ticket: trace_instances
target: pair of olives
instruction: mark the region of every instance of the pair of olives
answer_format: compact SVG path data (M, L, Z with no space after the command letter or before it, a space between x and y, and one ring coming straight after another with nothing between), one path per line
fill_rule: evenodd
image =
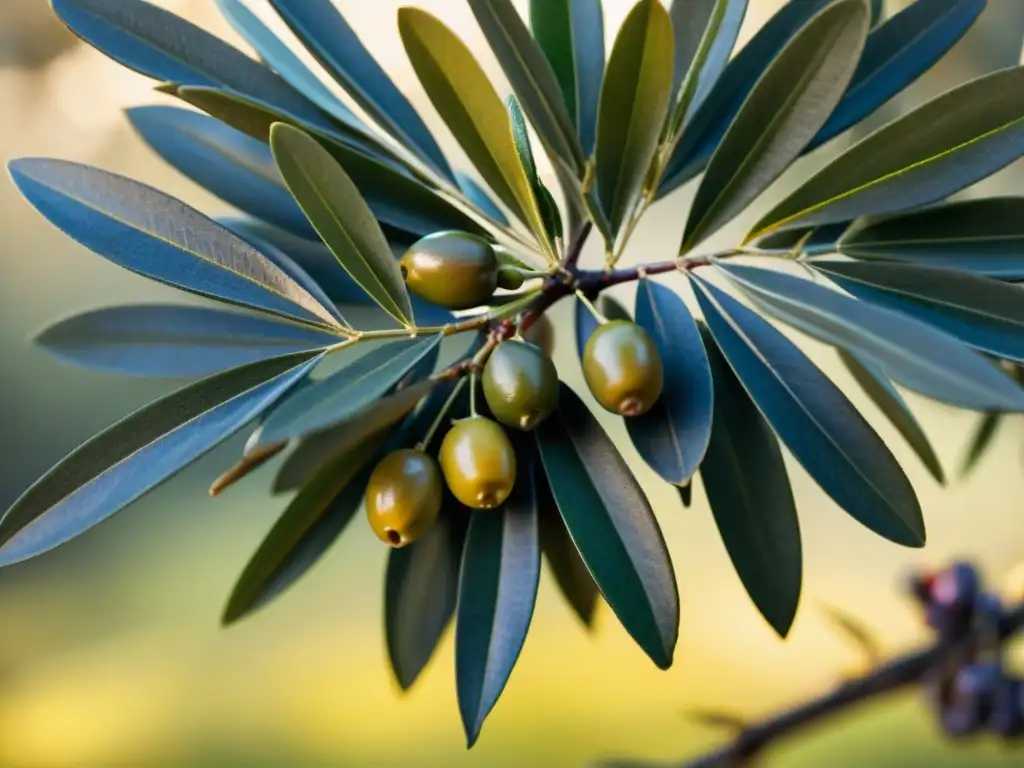
M516 477L515 449L501 424L520 430L530 430L550 415L557 405L558 377L552 361L539 347L523 341L511 340L500 344L489 357L482 374L482 388L487 405L497 421L478 415L456 421L444 437L439 454L439 462L421 450L402 450L391 453L378 464L371 476L366 490L366 510L371 526L378 537L393 547L404 546L425 534L436 521L441 508L443 493L442 479L457 500L473 509L490 509L501 505L511 493Z
M453 310L469 309L487 303L497 288L516 289L525 281L522 271L511 265L502 265L494 248L487 240L467 232L443 231L423 237L411 246L401 258L399 264L408 289L416 295L435 305Z

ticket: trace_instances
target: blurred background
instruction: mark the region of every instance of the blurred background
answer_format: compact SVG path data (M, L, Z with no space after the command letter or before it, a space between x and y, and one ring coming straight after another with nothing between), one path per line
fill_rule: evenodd
M918 617L897 586L909 567L942 565L955 556L977 559L991 579L1020 595L1023 582L1012 575L1024 556L1020 503L1024 495L1024 428L1012 419L1003 427L989 456L966 481L955 472L978 416L908 395L953 480L940 488L851 380L832 349L801 338L802 347L851 395L903 463L923 502L930 538L924 551L901 550L851 521L789 461L804 536L806 589L790 640L780 642L750 604L728 560L698 482L690 510L621 443L653 502L674 558L682 597L681 633L674 668L660 673L637 649L604 606L589 636L544 577L532 629L515 672L473 751L466 753L455 698L450 634L412 693L401 695L390 677L383 648L382 600L385 551L358 518L325 560L283 598L231 630L219 629L219 614L234 580L286 502L268 495L272 470L261 471L216 501L206 498L207 484L238 455L244 436L234 439L109 522L50 554L0 572L0 766L455 766L582 765L597 756L621 755L663 760L688 756L713 745L723 734L686 720L687 709L714 708L753 718L808 697L857 671L862 659L822 616L821 603L837 606L874 629L885 653L898 653L928 638ZM0 412L3 426L0 507L5 508L38 476L87 437L179 384L124 379L67 367L32 347L29 337L55 318L108 304L191 299L112 266L68 240L32 210L5 177L0 183ZM157 186L214 215L226 207L165 165L134 135L120 110L130 105L171 100L153 92L151 84L80 43L53 17L45 0L1 0L0 13L0 157L53 156L96 165ZM1024 755L982 742L955 747L942 740L914 692L859 708L772 750L767 763L780 766L1024 766ZM795 184L865 131L968 78L1021 61L1024 0L991 0L979 23L938 66L865 125L802 160L768 198ZM394 25L397 0L339 0L352 25L418 108L455 161L468 167L415 80ZM655 207L637 233L624 261L668 258L680 240L692 184ZM507 86L464 2L418 0L468 41L504 91ZM159 0L159 4L244 47L207 0ZM1019 162L964 195L1016 193L1024 175ZM557 363L570 385L583 380L567 333L556 344ZM783 1L751 0L741 45ZM630 0L605 0L607 43L632 4ZM569 305L554 309L556 327L571 328ZM887 15L907 3L888 0ZM618 296L632 303L630 286ZM606 419L614 436L622 426Z

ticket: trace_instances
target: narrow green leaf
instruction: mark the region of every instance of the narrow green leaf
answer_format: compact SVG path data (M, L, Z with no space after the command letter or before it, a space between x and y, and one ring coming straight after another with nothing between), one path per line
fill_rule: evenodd
M498 700L514 667L531 623L540 575L540 555L537 515L535 449L527 442L528 450L519 450L520 468L512 493L500 509L488 513L471 515L460 572L455 638L456 680L460 710L469 748L476 742L485 719Z
M976 427L960 470L961 479L966 478L973 470L991 446L998 428L1004 420L1002 413L987 413L981 420Z
M488 78L466 45L440 20L418 8L404 7L399 10L399 28L407 53L420 81L436 109L483 178L503 203L540 238L544 238L544 228L531 187L517 155L506 111Z
M541 476L537 480L538 516L541 549L560 592L569 606L587 629L592 629L599 593L599 589L576 548L561 516L547 477Z
M544 225L546 235L549 241L562 236L560 215L557 206L552 195L539 178L524 117L515 96L510 95L506 100L515 148L521 164L531 185Z
M0 520L0 565L8 565L42 554L74 538L129 505L251 422L309 373L321 357L314 352L303 352L251 363L194 383L146 406L128 416L74 450L34 484L14 504Z
M222 617L222 625L232 625L266 605L286 590L312 567L340 535L360 507L366 484L387 436L375 435L365 442L363 451L328 463L318 471L293 499L249 560L232 591Z
M582 178L585 159L574 125L561 94L557 80L547 60L530 33L511 0L468 0L471 9L490 46L536 131L541 143L549 154L560 158Z
M863 0L839 0L815 16L797 33L769 65L740 110L709 163L690 212L680 251L685 253L740 213L785 171L819 130L841 98L856 68L868 31L868 10Z
M264 142L269 142L270 128L275 122L285 123L300 128L316 138L344 168L359 189L376 217L382 224L411 233L418 237L443 229L455 229L484 235L488 232L473 219L439 196L418 177L414 177L406 167L397 164L390 158L373 152L370 148L353 144L332 133L315 130L307 123L268 105L228 91L207 88L185 87L176 90L176 96L237 129Z
M530 23L533 36L549 62L560 87L571 119L575 125L584 154L589 155L594 149L598 103L605 62L603 10L601 0L530 0Z
M820 370L811 363L796 346L764 320L725 293L690 273L704 318L718 346L745 389L786 446L817 483L836 503L862 524L891 541L905 546L922 547L926 538L920 506L913 489L895 458L851 403Z
M860 358L847 350L839 349L838 353L843 363L866 393L908 443L937 482L945 485L945 476L941 464L925 433L903 398L878 366L868 360Z
M650 503L613 443L578 395L563 383L558 410L535 430L545 471L562 518L582 558L603 595L625 629L659 668L667 669L671 664L678 633L679 598L671 560Z
M822 262L816 266L845 289L862 300L911 316L949 334L972 347L1000 358L1024 362L1024 291L1019 287L980 276L944 269L909 264L848 262Z
M9 170L20 191L52 224L83 245L116 264L145 277L207 297L311 323L337 328L342 326L329 309L314 298L307 290L247 243L186 204L138 182L91 167L62 160L27 158L10 162Z
M271 0L272 6L310 52L341 85L370 118L445 176L454 180L450 167L431 133L410 103L363 44L331 0Z
M640 0L630 12L619 31L609 59L602 86L598 111L595 176L597 193L602 207L609 220L612 236L616 234L641 193L659 142L671 95L672 83L673 36L672 23L665 9L658 0Z
M871 7L871 26L873 27L882 21L883 17L885 0L871 0L870 9Z
M401 689L409 690L431 658L454 613L458 596L459 573L469 517L463 509L445 512L427 535L410 545L390 551L385 578L385 633L390 666Z
M756 250L766 253L800 253L810 256L832 253L838 251L838 241L851 226L851 222L839 222L839 223L817 227L800 227L774 231L756 243Z
M271 128L270 140L275 159L287 185L314 227L348 273L382 308L404 325L412 325L412 309L404 280L383 233L352 180L317 141L299 129L280 122Z
M761 218L748 234L748 242L782 226L832 223L865 215L899 212L934 203L1004 167L1024 153L1024 68L1014 67L985 75L943 94L872 133L831 162Z
M680 497L685 509L688 508L692 505L692 495L693 491L692 486L692 480L679 488Z
M802 581L802 554L800 533L795 504L783 457L775 435L726 362L707 330L703 327L702 332L715 387L714 418L710 441L700 469L701 478L718 528L735 569L755 605L775 631L783 638L788 634L798 606Z
M1024 280L1024 197L989 197L941 204L900 216L889 217L855 229L841 239L838 248L842 254L859 259L901 261L967 271L1000 279Z
M269 318L203 307L152 304L109 307L77 314L48 325L33 341L60 360L92 369L134 376L178 378L205 376L259 360L305 350L315 350L337 343L337 337L313 328L284 323Z
M891 379L917 392L947 403L973 409L1024 410L1024 391L998 368L951 336L920 321L851 297L808 280L771 270L722 264L720 268L757 303L758 308L821 340L862 354L879 365Z
M261 428L259 440L253 447L257 447L318 432L355 418L376 403L405 375L426 356L431 353L443 336L439 334L434 336L390 342L364 354L334 374L296 393L272 412Z

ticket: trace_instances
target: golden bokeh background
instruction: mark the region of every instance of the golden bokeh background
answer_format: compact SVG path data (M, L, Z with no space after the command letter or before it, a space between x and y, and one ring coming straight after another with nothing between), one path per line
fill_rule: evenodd
M579 766L607 754L675 760L712 746L723 734L685 719L687 709L715 708L754 718L807 697L859 670L858 651L833 630L818 607L825 602L859 617L876 632L885 653L898 653L928 637L897 582L906 569L970 556L1001 584L1023 558L1024 434L1019 420L1007 420L988 459L966 480L939 487L839 365L833 350L801 337L803 348L852 396L904 464L924 506L930 540L923 551L903 550L874 536L840 511L791 459L788 464L805 534L805 592L791 638L779 642L748 601L724 551L699 484L690 510L620 442L654 504L672 551L682 596L682 624L674 668L661 673L638 651L605 607L589 636L563 604L545 575L529 637L508 686L472 752L466 752L455 699L450 633L412 693L400 695L388 672L382 641L383 550L358 518L321 564L281 599L230 631L218 627L220 609L240 569L284 506L268 494L270 469L212 501L204 488L238 453L243 437L236 438L112 520L58 550L0 574L0 765L33 768L76 766ZM106 304L191 299L114 267L71 242L34 212L5 178L0 184L0 405L3 427L0 505L6 508L28 484L82 440L172 387L174 383L124 379L67 367L32 347L28 338L50 320ZM121 112L126 106L171 100L152 91L152 84L70 37L41 0L0 0L0 157L55 156L92 164L151 183L215 215L228 209L162 162L135 136ZM983 740L954 747L940 737L914 692L868 705L781 744L767 759L777 766L1024 766L1024 756ZM989 0L989 10L948 57L868 124L872 127L964 79L1020 61L1024 0ZM418 85L402 50L394 22L397 0L338 0L353 26L421 112L455 162L468 167ZM678 244L692 185L658 205L643 222L625 260L665 259ZM908 395L953 476L978 416ZM503 90L508 88L465 3L454 0L418 0L469 42ZM244 47L207 0L159 0L162 5ZM964 195L1018 193L1024 170L1019 162ZM778 185L792 186L852 140L846 136L800 162ZM556 347L557 364L570 384L582 383L571 340L565 333ZM781 4L781 0L751 0L741 43ZM607 34L612 35L632 4L627 0L605 0ZM569 306L553 311L557 328L570 328ZM608 430L624 436L620 425L606 418ZM629 286L615 292L631 303ZM889 1L888 14L907 3Z

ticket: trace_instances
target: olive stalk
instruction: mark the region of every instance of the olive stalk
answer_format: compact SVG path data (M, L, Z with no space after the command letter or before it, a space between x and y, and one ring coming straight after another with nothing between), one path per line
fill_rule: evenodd
M575 292L578 299L591 313L600 326L607 323L608 319L600 312L581 290L577 289Z
M450 394L443 404L421 440L416 443L415 450L420 451L425 451L430 444L451 408L454 404L466 382L465 377L458 381Z

